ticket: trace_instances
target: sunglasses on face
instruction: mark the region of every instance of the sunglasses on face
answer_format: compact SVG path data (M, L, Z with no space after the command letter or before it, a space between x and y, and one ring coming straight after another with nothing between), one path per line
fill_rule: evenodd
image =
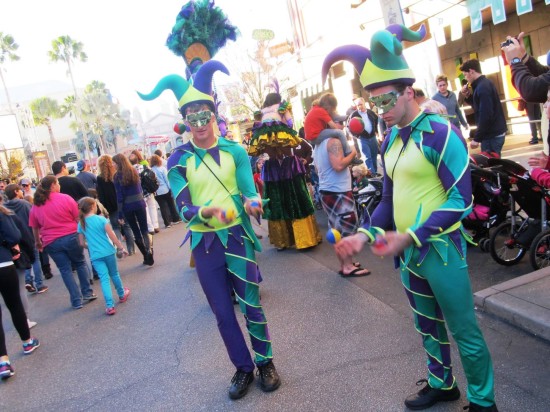
M30 185L26 184L23 184L20 186L24 187L28 187Z
M378 96L371 96L370 101L380 110L380 114L386 113L393 109L397 103L398 99L402 94L396 91L390 91L390 92L382 94Z
M191 126L196 127L201 127L207 125L211 121L212 113L211 111L207 110L195 113L190 113L186 115L186 120Z

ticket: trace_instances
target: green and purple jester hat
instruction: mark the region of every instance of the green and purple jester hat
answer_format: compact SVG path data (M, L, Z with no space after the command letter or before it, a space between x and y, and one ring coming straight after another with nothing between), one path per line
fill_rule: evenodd
M220 71L229 75L229 71L221 62L214 60L210 60L202 64L191 80L187 80L181 76L176 74L168 75L161 79L150 93L144 94L137 92L140 98L144 100L149 101L157 98L166 90L171 90L178 101L179 111L185 119L185 111L188 106L193 103L204 103L208 104L214 113L216 109L212 92L212 79L215 72Z
M415 82L414 74L408 65L403 55L402 40L418 42L426 36L426 30L423 24L416 33L403 25L394 24L374 33L371 39L370 50L360 45L348 45L339 47L328 54L323 63L322 70L322 81L324 85L331 66L338 61L346 60L351 62L360 76L360 81L365 90L370 90L390 84L399 83L411 85Z

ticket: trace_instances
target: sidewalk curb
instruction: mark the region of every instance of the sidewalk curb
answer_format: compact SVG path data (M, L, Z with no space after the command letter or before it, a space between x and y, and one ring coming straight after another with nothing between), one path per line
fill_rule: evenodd
M550 281L550 268L545 268L480 291L474 294L474 303L479 310L496 316L540 338L550 341L550 299L545 307L529 298L537 291L546 291Z

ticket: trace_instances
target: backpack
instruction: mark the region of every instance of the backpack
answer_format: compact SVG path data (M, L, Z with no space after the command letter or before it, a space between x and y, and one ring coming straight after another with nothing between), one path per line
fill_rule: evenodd
M159 184L155 172L151 169L146 166L143 166L143 170L140 174L141 184L144 194L144 195L153 194L158 190Z

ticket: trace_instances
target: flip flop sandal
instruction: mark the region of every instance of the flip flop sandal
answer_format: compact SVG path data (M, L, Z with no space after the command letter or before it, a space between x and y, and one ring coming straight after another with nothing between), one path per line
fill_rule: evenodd
M361 267L357 267L357 268L351 271L350 273L346 274L341 271L340 270L340 275L344 278L356 277L360 277L369 275L371 272L367 269ZM362 272L364 273L359 273Z

